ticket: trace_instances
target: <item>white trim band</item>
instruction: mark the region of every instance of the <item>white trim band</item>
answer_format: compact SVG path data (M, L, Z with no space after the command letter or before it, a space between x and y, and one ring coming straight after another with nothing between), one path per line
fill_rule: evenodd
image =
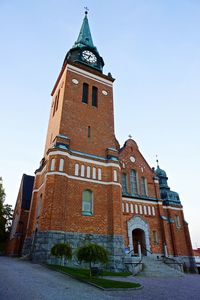
M95 75L91 73L76 67L69 64L67 64L66 69L67 70L72 71L74 73L83 75L88 78L91 79L96 80L96 81L106 85L110 87L114 86L113 85L112 82L97 75Z
M182 208L175 207L169 206L163 206L163 209L169 209L182 211L184 209Z
M149 200L150 201L146 200L139 199L127 198L123 197L122 200L125 201L129 201L134 202L138 203L136 202L140 203L144 203L157 205L160 204L158 205L162 205L162 202L156 202Z
M33 193L35 192L38 192L44 185L46 183L43 182L41 186L37 189L35 189L34 188ZM45 176L46 178L46 173Z
M67 152L62 151L58 150L59 151L53 151L49 152L48 156L57 155L61 155L66 156L71 159L83 162L90 163L101 166L109 167L113 167L121 169L119 168L121 167L117 164L111 163L105 163L90 159L88 159L72 155Z

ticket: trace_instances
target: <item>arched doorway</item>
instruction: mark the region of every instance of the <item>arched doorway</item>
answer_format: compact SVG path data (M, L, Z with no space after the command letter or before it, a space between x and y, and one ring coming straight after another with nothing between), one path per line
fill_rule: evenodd
M141 229L137 228L132 231L133 247L133 251L135 255L139 255L138 250L138 243L140 244L141 248L141 253L144 255L146 255L146 251L145 236L145 232Z
M136 247L136 242L138 246L138 240L140 243L141 247L141 251L143 255L150 255L150 236L149 225L147 221L142 219L140 216L134 216L127 222L128 232L129 248L132 253L136 255L137 255L138 251L138 247Z

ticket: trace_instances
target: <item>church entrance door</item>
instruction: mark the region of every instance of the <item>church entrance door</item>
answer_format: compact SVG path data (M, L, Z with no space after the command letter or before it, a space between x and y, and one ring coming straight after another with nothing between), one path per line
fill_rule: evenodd
M138 250L138 243L140 243L141 249L141 251L143 255L147 255L146 248L145 237L145 233L142 229L136 228L138 229L134 229L132 232L133 246L133 250L135 255L139 255Z

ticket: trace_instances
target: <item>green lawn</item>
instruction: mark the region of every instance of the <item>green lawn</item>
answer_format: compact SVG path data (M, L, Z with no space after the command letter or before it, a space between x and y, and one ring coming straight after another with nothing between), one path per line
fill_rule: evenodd
M95 277L89 277L89 270L87 269L82 269L67 267L56 265L47 265L52 269L57 271L61 271L67 274L71 275L76 278L79 279L83 280L89 283L92 283L104 288L136 288L142 286L138 283L126 282L111 280L103 278ZM128 272L119 272L117 273L113 272L103 271L102 275L105 276L128 276L132 274Z

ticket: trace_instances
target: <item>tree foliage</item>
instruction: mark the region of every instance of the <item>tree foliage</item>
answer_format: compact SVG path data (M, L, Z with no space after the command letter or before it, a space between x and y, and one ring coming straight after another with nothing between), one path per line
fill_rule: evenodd
M65 258L69 260L71 260L72 256L72 250L70 245L68 244L62 243L58 243L60 244L55 244L51 249L51 253L52 255L57 257L59 258L63 258L63 259Z
M79 261L81 262L83 261L89 263L90 269L90 277L91 275L92 263L99 263L97 262L103 263L107 263L108 261L108 254L105 248L99 245L92 243L88 244L87 244L79 248L78 249L76 254Z
M12 217L13 213L12 206L7 204L4 204L6 194L5 193L3 186L2 178L0 176L0 250L3 250L3 247L5 242L9 235L10 227L11 229Z

